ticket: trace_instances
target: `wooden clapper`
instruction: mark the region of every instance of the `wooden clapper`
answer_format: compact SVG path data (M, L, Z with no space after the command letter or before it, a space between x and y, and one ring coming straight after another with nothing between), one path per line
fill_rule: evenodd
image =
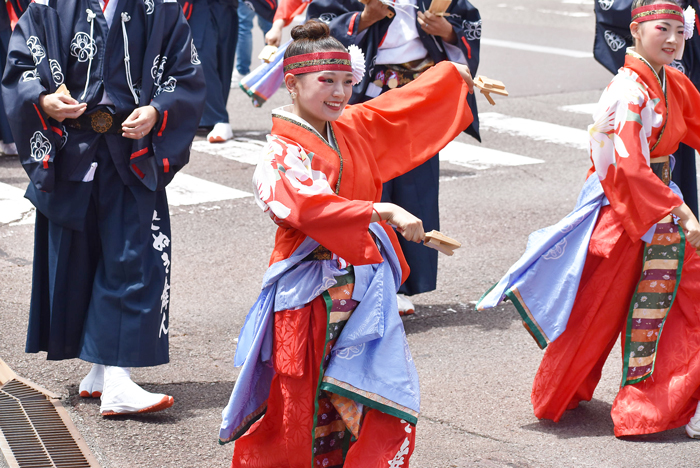
M484 76L478 76L474 81L474 85L479 88L481 93L484 95L491 105L495 105L496 103L490 95L492 93L504 96L508 96L509 94L504 85L501 81L490 79Z
M450 5L452 0L433 0L428 10L430 12L436 16L444 17L450 14L446 12Z
M438 231L434 230L425 234L423 242L425 246L432 248L449 256L453 255L455 250L461 247L461 243L451 238L444 235Z
M258 57L261 60L266 63L272 62L277 52L278 48L275 46L269 45L263 46L263 48Z

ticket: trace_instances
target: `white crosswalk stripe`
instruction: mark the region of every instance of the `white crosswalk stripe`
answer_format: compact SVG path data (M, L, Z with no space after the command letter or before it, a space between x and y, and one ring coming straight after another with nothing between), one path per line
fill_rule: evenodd
M195 151L220 156L232 160L247 164L256 165L259 153L267 142L243 137L233 139L223 143L216 143L212 144L205 140L195 141L192 145L192 150Z
M540 53L576 58L592 58L593 54L590 52L544 46L510 41L486 38L481 38L481 45L496 47ZM547 10L546 12L555 13L552 11ZM589 14L584 14L584 16L589 16ZM577 14L570 14L576 16ZM546 11L540 10L542 12Z
M588 103L586 104L573 105L563 106L559 107L558 109L563 111L576 113L581 114L593 115L599 103Z
M565 145L571 147L587 150L589 145L588 140L588 131L550 123L515 117L511 117L500 113L490 112L479 115L481 129L518 136L526 137L534 140Z
M175 175L172 182L167 186L166 191L169 205L174 206L181 206L192 205L236 199L254 196L250 193L246 192L208 181L180 172Z
M498 166L515 166L544 163L543 160L528 157L478 146L466 144L459 142L453 141L446 146L440 153L440 161L462 166L477 170L481 170L491 168Z

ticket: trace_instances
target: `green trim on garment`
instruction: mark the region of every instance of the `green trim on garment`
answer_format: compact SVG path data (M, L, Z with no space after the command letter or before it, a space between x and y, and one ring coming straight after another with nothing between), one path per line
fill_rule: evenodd
M311 453L312 467L313 468L313 463L314 455L313 451L315 440L314 434L317 426L318 412L319 407L318 402L319 396L322 389L321 387L324 375L324 359L322 358L320 363L319 376L316 393L314 399L314 412L313 416L312 439ZM328 291L324 291L321 295L325 302L327 315L326 322L326 336L324 346L324 352L328 345L329 339L329 329L330 315L332 308L333 302Z
M540 348L545 349L548 345L548 341L542 332L540 327L530 316L527 312L526 307L511 290L506 291L506 296L514 305L524 323L527 325L527 329Z
M415 426L417 423L417 417L392 407L385 405L366 397L358 394L346 389L327 382L323 382L320 387L326 391L340 395L360 403L366 406L380 411L386 414L402 419Z

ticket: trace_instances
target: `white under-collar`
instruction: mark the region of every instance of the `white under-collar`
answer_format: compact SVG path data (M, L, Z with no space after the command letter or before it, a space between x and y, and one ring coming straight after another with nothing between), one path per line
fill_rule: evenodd
M330 122L327 122L327 134L329 135L329 139L324 138L314 127L302 118L292 112L293 105L289 105L277 108L272 111L273 115L278 115L283 118L297 122L307 128L321 138L335 150L338 150L337 144L333 137L333 133Z
M111 28L114 16L117 8L118 0L111 0L107 3L107 7L105 8L105 0L99 0L100 7L103 9L103 14L106 20L108 27Z

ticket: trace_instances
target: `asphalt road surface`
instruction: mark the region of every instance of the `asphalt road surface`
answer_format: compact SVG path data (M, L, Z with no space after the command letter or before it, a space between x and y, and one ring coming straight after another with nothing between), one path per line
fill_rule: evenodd
M483 144L462 135L444 151L441 172L441 231L464 244L453 257L441 257L437 291L416 297L417 313L404 322L421 381L422 409L411 466L419 468L468 467L700 467L700 442L687 439L682 428L644 437L615 439L609 412L620 381L619 347L612 352L593 400L568 413L556 424L534 418L529 398L532 380L542 353L523 328L511 303L487 312L475 312L473 303L521 256L529 233L553 223L572 210L589 166L586 127L591 122L590 109L612 76L591 58L594 26L593 0L474 1L484 17L481 74L504 81L512 94L492 107L480 96ZM238 372L233 366L236 338L247 311L257 296L272 246L275 227L253 202L251 181L256 153L270 127L270 110L289 101L282 91L257 110L243 93L234 88L228 105L237 140L217 147L196 139L191 162L169 188L173 238L171 325L171 363L157 368L134 369L133 377L148 390L174 395L176 406L159 414L104 419L99 416L99 401L78 398L77 385L90 366L80 361L46 362L44 355L23 354L30 291L33 233L31 208L20 197L28 181L16 158L0 157L0 356L21 375L63 396L73 419L104 468L228 467L234 446L217 444L220 411L226 404ZM256 32L256 49L261 47L261 34Z

